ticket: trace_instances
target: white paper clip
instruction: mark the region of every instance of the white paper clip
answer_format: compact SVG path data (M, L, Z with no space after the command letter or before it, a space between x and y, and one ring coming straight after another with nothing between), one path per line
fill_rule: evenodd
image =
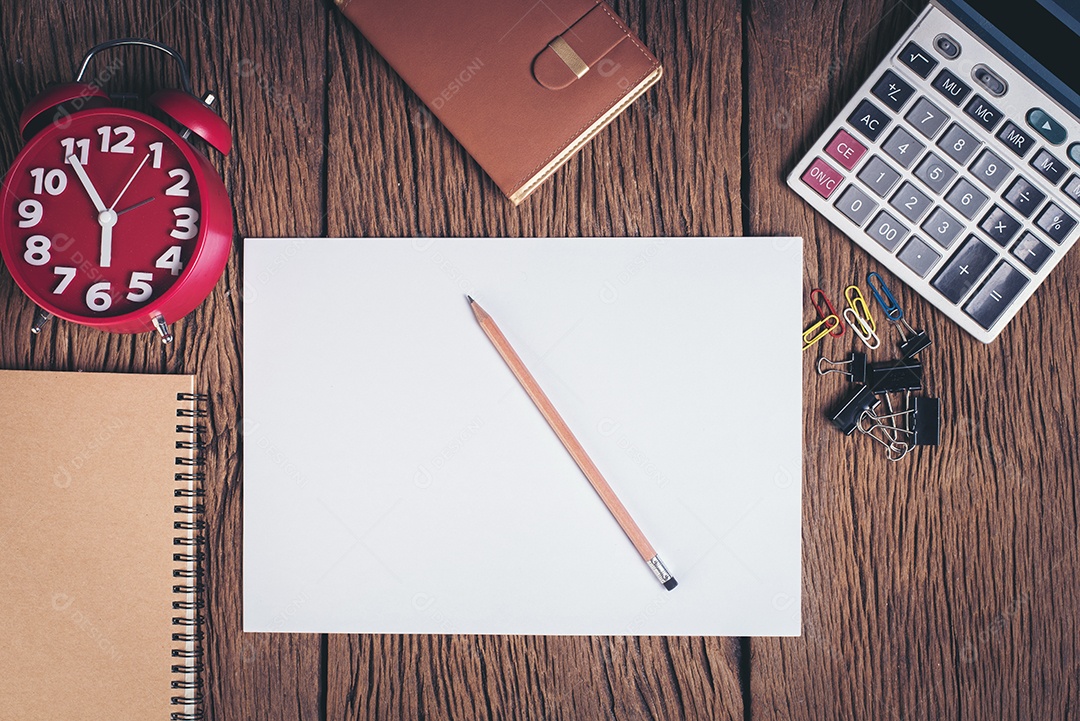
M851 328L853 333L871 350L877 349L880 345L880 339L873 328L868 325L866 321L850 307L843 310L843 316L845 321Z

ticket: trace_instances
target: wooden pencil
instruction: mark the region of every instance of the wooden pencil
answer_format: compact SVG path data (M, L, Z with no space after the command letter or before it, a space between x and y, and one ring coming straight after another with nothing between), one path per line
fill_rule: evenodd
M659 558L655 550L580 443L489 314L470 296L466 296L479 325L595 490L641 556L665 588L670 591L677 586L677 582Z

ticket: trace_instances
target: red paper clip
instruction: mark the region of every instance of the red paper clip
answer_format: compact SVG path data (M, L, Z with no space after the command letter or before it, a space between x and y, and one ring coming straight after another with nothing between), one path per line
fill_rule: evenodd
M810 299L813 306L822 320L832 316L839 316L830 301L820 288L815 288L810 293ZM828 332L835 337L841 337L844 333L844 323L838 323ZM823 308L818 302L815 296L819 296L825 307Z

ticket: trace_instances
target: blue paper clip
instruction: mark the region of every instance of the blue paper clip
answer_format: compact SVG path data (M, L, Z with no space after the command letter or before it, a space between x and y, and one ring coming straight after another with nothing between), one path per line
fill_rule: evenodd
M877 272L872 272L867 275L867 282L874 297L881 307L885 314L888 320L896 322L902 320L904 316L903 311L881 277ZM875 286L875 280L880 289Z

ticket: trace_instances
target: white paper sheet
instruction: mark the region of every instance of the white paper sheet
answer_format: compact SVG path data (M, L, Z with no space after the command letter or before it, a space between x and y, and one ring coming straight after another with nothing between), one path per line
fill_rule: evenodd
M667 635L796 635L800 634L801 388L802 240L789 238L406 239L247 239L244 250L244 630L286 632ZM680 584L670 593L657 581L480 329L465 299L468 292L493 316Z

